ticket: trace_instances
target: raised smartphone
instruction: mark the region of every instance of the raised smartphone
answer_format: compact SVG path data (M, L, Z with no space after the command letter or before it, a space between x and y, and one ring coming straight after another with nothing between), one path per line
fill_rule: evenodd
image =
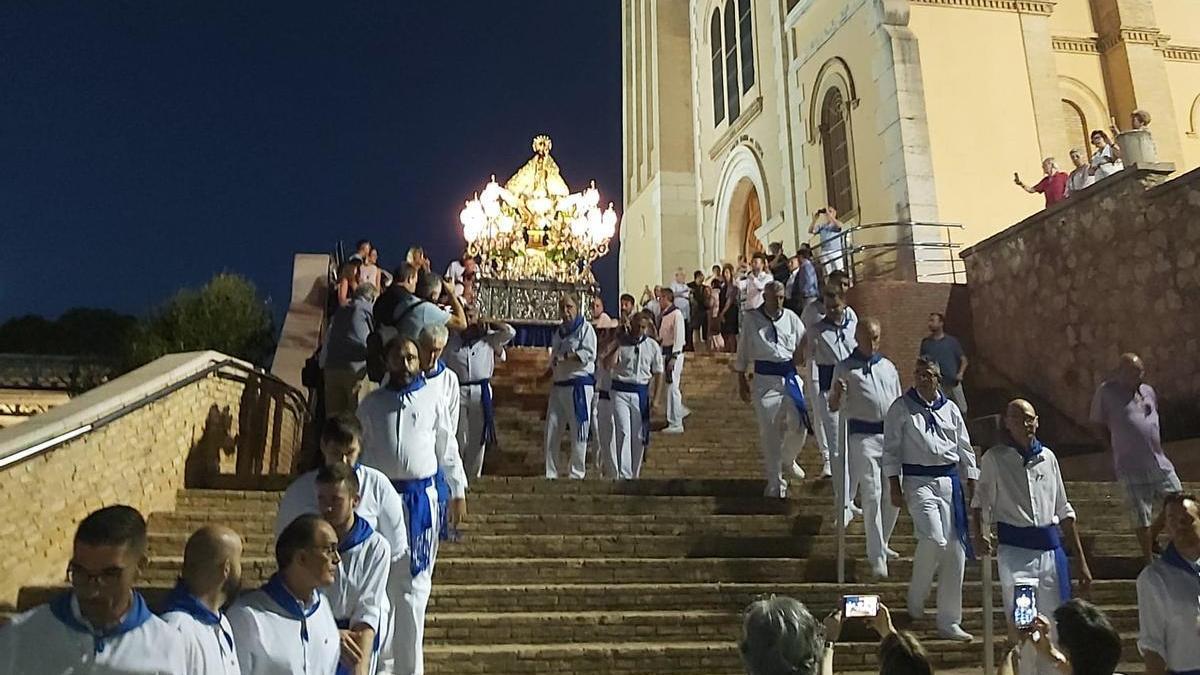
M1016 584L1014 588L1013 613L1014 625L1018 628L1027 628L1032 625L1038 613L1036 601L1037 586L1030 584Z
M879 606L879 595L846 595L842 597L844 602L843 615L845 618L868 617L873 617L877 615Z

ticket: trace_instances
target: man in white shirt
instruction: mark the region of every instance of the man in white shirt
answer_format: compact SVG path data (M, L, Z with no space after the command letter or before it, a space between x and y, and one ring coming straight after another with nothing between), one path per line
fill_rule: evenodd
M394 619L387 593L389 568L393 557L388 544L366 521L354 513L358 502L358 481L354 470L343 462L322 467L316 478L317 496L322 516L337 533L340 560L334 582L324 589L341 634L341 659L337 675L372 675L376 672L380 651L390 652L390 628Z
M389 373L388 384L368 396L359 407L358 415L363 425L363 462L378 469L388 476L402 499L408 534L408 554L395 563L389 575L389 596L395 609L396 620L392 639L394 663L385 663L383 669L401 675L418 675L424 672L422 644L425 612L432 586L432 575L438 549L439 533L445 535L465 517L467 481L454 439L458 419L451 418L439 387L427 385L422 373L416 343L404 337L395 337L385 349Z
M275 554L278 570L262 587L238 599L227 614L235 636L238 658L243 675L333 674L339 661L340 637L333 613L320 588L333 583L340 560L336 532L316 514L305 514L300 516L287 526L276 541Z
M493 393L490 381L494 374L496 361L505 359L505 347L516 335L515 329L509 324L499 320L485 321L480 318L474 305L467 307L468 329L450 333L443 359L459 380L460 405L457 439L467 477L480 477L487 447L496 441Z
M602 358L597 356L594 375L596 382L592 401L590 437L595 440L597 448L595 462L602 477L612 480L619 479L619 467L616 461L616 453L613 408L611 371ZM603 314L592 323L598 338L598 354L602 354L616 341L621 323Z
M807 400L814 401L818 396L818 370L813 355L814 344L811 338L815 333L817 324L824 318L826 311L822 295L818 295L816 299L805 306L799 315L806 330L803 351L805 365L800 370ZM816 444L824 462L823 477L832 476L829 460L831 445L836 439L826 438L824 427L818 424L813 428ZM840 290L844 295L850 287L849 275L843 271L836 270L827 277L822 291L829 289ZM848 305L844 308L848 331L855 332L858 318L853 308ZM795 465L792 470L799 478L803 478L803 472Z
M848 357L856 346L855 333L857 327L846 311L847 306L844 293L837 288L827 287L822 295L826 314L812 328L807 337L813 343L813 357L817 373L817 394L813 403L814 421L822 430L831 455L824 458L823 476L833 476L841 485L846 483L846 463L842 457L831 464L830 458L840 452L839 438L840 428L840 415L830 408L829 401L836 366ZM847 504L853 501L853 494L845 493Z
M794 462L796 452L789 448L802 448L809 427L808 410L796 366L802 361L802 344L804 328L798 316L782 306L784 289L782 284L773 280L765 286L764 302L758 309L743 313L734 368L738 375L739 395L744 402L753 402L758 424L760 448L766 482L765 494L769 497L786 498L788 486L783 470ZM788 444L788 434L796 429L802 434L798 443ZM748 372L754 372L753 392L747 378Z
M388 541L394 560L406 554L408 538L402 501L387 476L377 469L360 463L363 428L358 418L348 412L327 419L320 438L320 449L325 466L343 462L355 468L359 485L359 503L355 511ZM276 537L297 517L304 514L320 514L316 490L316 478L318 470L314 469L299 476L288 486L279 505L274 532Z
M757 252L751 257L750 270L748 274L736 280L735 284L741 296L741 311L745 312L758 309L764 302L764 288L775 279L767 270L768 264L766 256L763 252Z
M462 461L457 442L457 427L461 409L460 384L457 375L445 365L441 358L448 341L448 331L445 326L431 325L425 327L419 335L418 344L419 365L427 387L433 389L444 407L444 418L452 421L451 433L437 433L434 451L436 456L442 457L452 450L455 461L465 477L465 471L462 467ZM438 487L440 498L439 504L447 504L448 498L444 480L439 480ZM446 532L446 519L440 521Z
M552 336L549 368L542 374L542 380L552 379L553 384L548 403L544 444L546 479L557 479L559 475L557 457L563 431L567 428L571 430L569 476L573 479L583 479L586 474L586 451L595 381L594 375L597 350L597 338L594 328L580 315L578 298L571 294L564 294L559 303L561 323Z
M684 432L683 421L686 409L682 401L681 382L684 360L684 351L686 335L686 317L676 303L673 291L669 288L664 288L659 296L662 313L659 332L664 362L664 378L666 382L665 410L668 426L661 432L665 434L680 434Z
M628 332L620 332L616 339L607 345L602 358L611 376L611 405L614 431L611 446L612 455L606 463L616 467L616 478L624 480L639 478L646 447L649 443L651 409L661 385L662 374L664 369L661 348L649 335L652 328L652 320L645 316L633 317Z
M67 571L72 590L43 605L14 617L8 625L0 626L0 672L24 675L73 675L84 672L111 675L175 675L202 671L199 656L182 633L150 612L141 594L133 590L141 568L146 564L146 524L140 513L126 505L113 505L94 512L81 521L74 536L72 555Z
M1141 571L1137 581L1138 609L1140 627L1138 645L1145 662L1147 675L1181 674L1200 672L1200 502L1193 493L1175 493L1165 499L1165 520L1171 542L1161 556Z
M917 543L907 601L908 612L915 619L923 618L925 602L935 577L938 581L937 602L937 627L940 637L969 643L974 638L962 629L962 585L966 559L973 556L967 504L979 472L964 420L956 405L940 392L940 369L936 361L923 357L918 359L914 375L916 384L891 406L885 419L882 470L889 481L893 505L900 507L906 503L912 520ZM962 473L967 485L962 484Z
M881 324L871 317L858 322L855 338L857 346L835 369L833 377L834 383L828 407L843 418L846 432L842 438L841 454L848 463L849 484L843 486L843 495L861 494L866 536L866 552L873 576L887 578L887 559L893 552L887 547L900 511L892 504L889 483L883 479L881 463L884 434L884 420L890 407L903 394L898 373L891 361L878 352L881 336ZM842 504L848 508L848 497Z
M1056 455L1036 438L1038 419L1033 406L1025 400L1015 399L1007 405L1004 421L1008 439L989 449L980 460L980 473L972 505L979 528L976 545L987 551L992 550L991 527L995 526L998 540L997 557L1002 593L1011 642L1018 641L1018 630L1014 622L1014 587L1018 584L1035 586L1036 613L1047 615L1071 598L1070 568L1059 531L1061 527L1080 562L1082 589L1090 586L1091 576L1078 536L1075 512L1068 500ZM1031 650L1022 656L1020 670L1024 673L1042 672L1053 675L1053 664L1036 658Z
M241 675L232 628L222 609L237 597L241 585L243 543L237 533L224 526L208 525L192 533L185 546L182 575L167 598L161 618L176 628L191 642L201 661L200 669L195 675Z

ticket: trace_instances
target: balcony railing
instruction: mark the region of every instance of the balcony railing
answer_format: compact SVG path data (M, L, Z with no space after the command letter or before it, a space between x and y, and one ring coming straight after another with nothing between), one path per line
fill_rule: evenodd
M853 282L882 278L923 282L966 283L965 265L957 253L962 245L954 241L954 233L963 229L962 224L922 222L883 222L848 226L835 238L823 246L818 235L814 235L811 240L815 263L827 272L838 266L849 273ZM860 243L855 243L855 239L869 239ZM877 236L863 236L877 232Z

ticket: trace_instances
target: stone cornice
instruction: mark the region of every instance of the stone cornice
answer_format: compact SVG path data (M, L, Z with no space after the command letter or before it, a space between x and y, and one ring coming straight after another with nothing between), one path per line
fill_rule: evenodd
M1101 36L1098 41L1099 48L1102 54L1120 44L1141 44L1161 47L1165 46L1165 41L1170 39L1157 28L1151 27L1132 27L1122 27L1118 31Z
M937 6L1010 12L1048 16L1052 13L1057 0L910 0L911 4Z
M1200 62L1200 47L1184 45L1168 45L1163 48L1164 58L1168 60L1194 62Z
M1090 54L1101 54L1097 37L1051 36L1053 51L1065 53Z
M723 153L743 129L763 111L763 101L761 96L757 96L746 108L742 110L738 118L734 120L715 142L709 152L710 159L714 160Z

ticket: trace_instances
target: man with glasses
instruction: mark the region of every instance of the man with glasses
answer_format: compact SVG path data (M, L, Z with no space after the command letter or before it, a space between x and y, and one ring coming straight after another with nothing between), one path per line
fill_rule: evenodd
M190 535L185 547L182 575L168 597L162 618L191 640L201 659L201 669L194 675L241 675L232 628L223 612L224 607L237 597L241 585L243 544L239 535L230 528L209 524Z
M126 505L113 505L91 513L78 525L67 575L72 589L46 604L15 617L9 625L0 628L0 672L27 675L66 675L83 672L140 675L161 675L202 672L198 655L181 632L150 612L142 595L132 589L146 561L147 534L145 521L138 511Z
M241 597L227 613L233 628L242 675L282 675L296 673L332 674L338 666L340 652L340 635L329 601L319 589L334 582L340 560L337 534L329 524L316 514L306 514L298 517L284 529L276 541L275 554L278 570L262 588Z

